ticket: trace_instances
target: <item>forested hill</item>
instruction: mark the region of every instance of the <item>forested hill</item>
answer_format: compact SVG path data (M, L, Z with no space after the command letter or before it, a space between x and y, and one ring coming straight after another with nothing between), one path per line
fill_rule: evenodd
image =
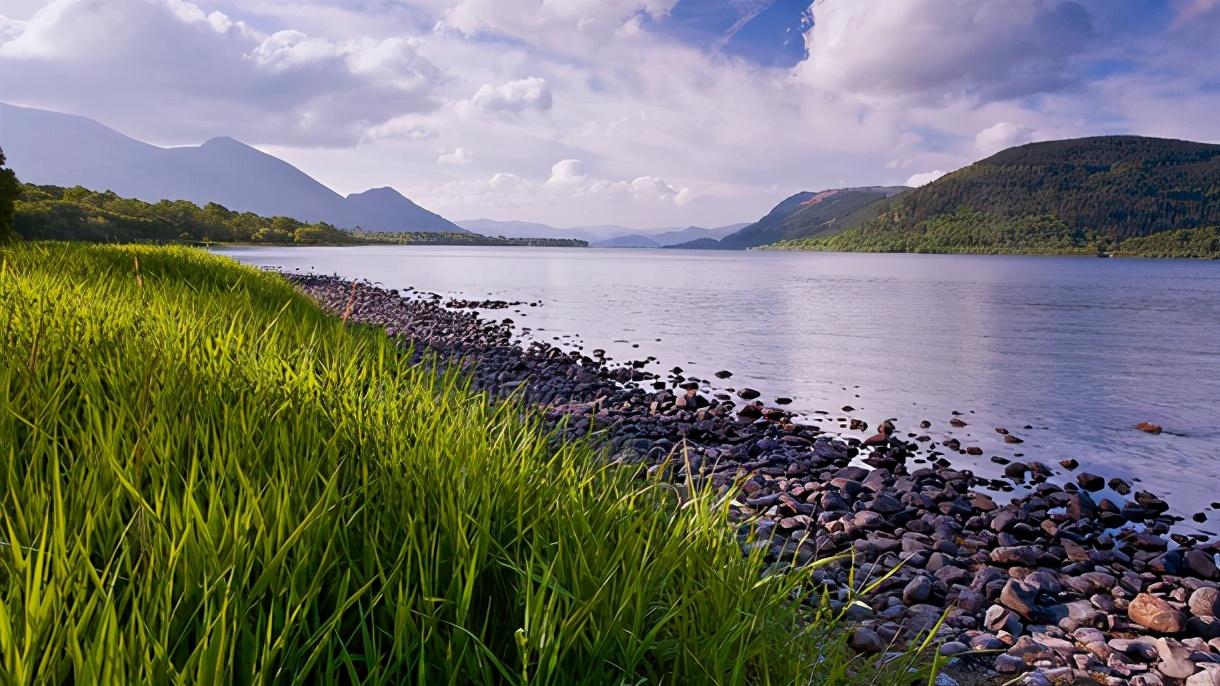
M835 236L783 242L778 247L820 249L931 252L1011 252L1048 253L1101 251L1170 256L1220 256L1216 227L1220 225L1220 145L1133 136L1105 136L1028 144L1003 151L885 202L874 219Z
M905 190L905 187L863 187L822 190L817 192L801 192L786 198L758 221L743 227L717 241L698 239L667 247L706 249L746 249L773 243L780 240L830 235L854 226L874 216L874 209L885 199Z

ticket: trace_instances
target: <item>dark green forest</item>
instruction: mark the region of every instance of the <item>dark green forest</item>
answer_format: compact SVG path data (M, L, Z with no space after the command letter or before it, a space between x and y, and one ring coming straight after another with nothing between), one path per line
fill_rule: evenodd
M79 240L95 242L204 243L254 243L290 245L431 244L456 245L541 245L563 247L584 247L585 241L553 239L504 239L468 233L410 232L394 233L368 232L343 230L326 223L309 223L286 217L264 217L248 212L235 212L213 202L201 207L189 201L167 200L151 203L119 196L111 191L99 192L77 186L69 188L18 183L10 171L4 170L17 192L12 224L18 237L29 240ZM5 179L0 175L0 232L3 232Z
M1021 253L1104 253L1175 257L1220 257L1220 249L1214 241L1220 223L1220 145L1130 136L1110 136L1030 144L1009 149L882 203L875 218L839 234L777 243L780 248L857 251Z
M13 219L15 208L15 203L20 194L20 185L13 171L4 167L6 160L2 149L0 151L0 244L11 241L15 236L13 229Z

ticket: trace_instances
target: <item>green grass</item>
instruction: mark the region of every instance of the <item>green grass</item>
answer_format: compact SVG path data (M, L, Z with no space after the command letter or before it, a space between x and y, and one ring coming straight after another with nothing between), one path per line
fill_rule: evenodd
M910 683L909 658L882 675L848 654L834 618L800 602L810 590L808 571L763 575L760 555L745 556L727 523L724 501L702 491L680 500L674 487L607 466L588 444L555 444L532 414L513 404L492 404L457 377L406 364L382 333L325 316L279 278L194 249L25 243L0 250L0 683L308 684L751 684Z

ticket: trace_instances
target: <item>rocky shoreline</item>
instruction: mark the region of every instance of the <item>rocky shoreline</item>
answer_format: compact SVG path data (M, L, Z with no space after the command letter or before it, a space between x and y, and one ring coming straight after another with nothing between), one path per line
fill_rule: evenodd
M383 327L399 344L465 367L475 387L500 398L516 393L527 403L544 408L548 421L573 438L601 431L615 461L645 464L677 481L697 479L723 489L742 483L733 505L744 545L766 546L771 561L800 563L851 552L855 562L837 560L814 573L854 623L851 645L860 652L882 654L937 626L941 653L998 683L1220 686L1220 573L1215 562L1220 545L1201 536L1176 533L1165 500L1120 480L1084 473L1061 486L1050 480L1057 470L1040 462L1004 462L1005 479L983 479L949 461L953 455L978 453L950 438L937 441L925 434L929 421L906 433L886 419L869 439L846 438L800 421L791 411L763 404L753 390L711 393L704 380L689 378L677 367L664 377L646 370L652 360L613 361L602 351L566 351L545 342L515 343L513 320L489 321L468 308L501 309L526 303L449 301L436 294L395 291L335 277L283 274L327 310L351 320ZM898 566L862 603L847 603L863 580L877 580ZM992 495L1022 483L1033 489L1004 503ZM1008 444L1022 439L998 428ZM1066 459L1058 469L1072 471L1078 466ZM954 416L947 424L965 426L965 420ZM1107 484L1116 496L1100 497ZM680 449L685 460L668 459Z

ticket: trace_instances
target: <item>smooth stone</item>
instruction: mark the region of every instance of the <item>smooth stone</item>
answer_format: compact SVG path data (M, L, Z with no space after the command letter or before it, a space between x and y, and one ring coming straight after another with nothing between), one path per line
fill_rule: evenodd
M1185 552L1184 560L1187 567L1196 575L1204 579L1216 579L1220 574L1213 556L1201 550L1196 549Z
M865 627L857 627L852 633L849 639L849 646L858 653L869 654L876 654L882 652L886 646L885 642L876 631Z
M905 604L910 605L921 603L926 600L930 596L932 589L932 583L926 576L920 575L913 578L904 588L902 592L902 599Z
M1100 491L1105 485L1105 479L1098 475L1087 472L1083 472L1078 475L1076 481L1083 488L1091 492Z
M1027 567L1031 567L1036 564L1040 551L1036 548L1032 546L1011 546L1007 547L1000 547L991 551L990 556L991 561L1001 564L1008 565L1018 564Z
M995 666L995 670L1001 674L1014 674L1026 670L1026 664L1024 660L1019 657L1005 654L996 657Z
M1201 587L1196 590L1190 595L1188 603L1190 610L1195 616L1208 618L1215 617L1220 613L1220 589L1208 587Z
M1141 626L1160 633L1180 633L1186 624L1183 614L1163 599L1146 593L1138 593L1128 606L1128 615L1130 619Z
M939 651L941 655L948 657L964 653L969 652L970 648L969 646L963 643L954 641L944 643L940 646Z

